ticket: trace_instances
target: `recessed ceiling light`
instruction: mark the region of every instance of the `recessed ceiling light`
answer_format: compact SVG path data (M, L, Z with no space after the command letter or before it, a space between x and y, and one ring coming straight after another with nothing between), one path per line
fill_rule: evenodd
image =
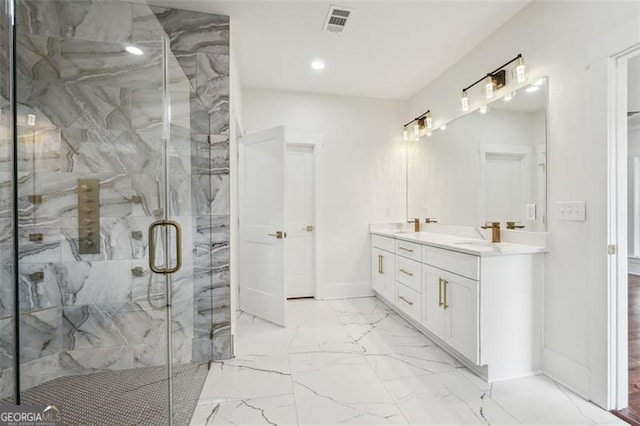
M130 45L128 46L126 46L125 49L128 53L135 55L143 55L143 50L137 47Z
M311 66L314 70L321 70L325 68L325 63L321 60L317 59L312 61Z

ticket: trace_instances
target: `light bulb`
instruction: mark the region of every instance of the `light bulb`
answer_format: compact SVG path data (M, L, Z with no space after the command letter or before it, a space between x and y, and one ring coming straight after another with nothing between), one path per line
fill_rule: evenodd
M318 59L312 61L311 66L314 70L318 70L316 71L322 70L325 68L325 64L322 60Z
M427 137L431 137L432 136L432 132L427 132L426 136L427 134Z
M513 69L512 74L517 83L524 83L527 79L528 70L528 66L524 63L524 59L520 56L519 56L516 67Z
M138 56L143 55L143 50L135 46L129 45L130 46L126 46L125 49L130 54Z
M426 118L426 125L427 129L431 129L433 125L433 121L431 116L429 113Z
M415 137L418 138L420 137L420 125L417 123L416 123L413 128L414 134Z
M496 86L492 76L488 76L487 81L485 85L485 95L486 99L490 99L493 98Z
M465 112L469 111L469 103L468 96L466 91L463 91L462 98L461 97L462 110Z
M486 114L488 111L488 106L486 105L482 105L484 106L481 106L480 110L479 110L481 114Z
M403 131L403 140L405 141L409 141L409 133L406 129L406 127Z

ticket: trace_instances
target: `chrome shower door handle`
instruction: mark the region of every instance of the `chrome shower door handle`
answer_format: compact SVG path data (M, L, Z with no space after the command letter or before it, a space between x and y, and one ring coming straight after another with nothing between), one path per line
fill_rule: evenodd
M158 274L171 274L180 270L182 265L182 232L180 224L178 222L169 220L162 220L151 223L148 233L149 243L149 266L152 271ZM176 265L169 268L160 268L156 266L156 251L155 232L156 228L162 226L170 226L174 228L176 232Z

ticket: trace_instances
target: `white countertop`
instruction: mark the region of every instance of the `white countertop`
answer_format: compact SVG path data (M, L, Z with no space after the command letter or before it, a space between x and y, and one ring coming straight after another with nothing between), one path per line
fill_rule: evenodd
M499 243L494 243L480 238L476 239L453 235L439 233L425 232L418 232L391 230L372 230L371 233L377 235L431 246L459 252L479 256L490 256L542 253L548 250L544 247L503 242Z

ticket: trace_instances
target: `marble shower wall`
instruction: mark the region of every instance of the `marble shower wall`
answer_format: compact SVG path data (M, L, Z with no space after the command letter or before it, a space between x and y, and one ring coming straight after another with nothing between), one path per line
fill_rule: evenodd
M215 360L231 358L233 352L230 328L230 278L229 273L230 251L229 245L230 213L229 150L229 17L181 10L151 7L158 21L169 38L171 51L190 83L191 197L194 229L193 240L193 289L194 332L193 351L194 361Z
M183 224L184 268L172 277L174 363L230 358L231 354L229 283L229 21L227 17L113 1L97 0L76 1L20 0L18 7L18 124L20 308L23 389L63 375L155 365L165 363L165 312L149 306L148 293L154 304L163 304L161 277L149 278L147 229L162 207L163 176L162 113L162 36L170 39L169 83L171 106L169 157L169 216ZM100 180L101 254L89 255L79 253L77 222L77 181L80 177ZM0 152L0 246L9 245L11 172L8 144L3 142ZM4 383L14 355L5 337L12 321L9 288L0 287L0 381ZM134 44L146 51L144 56L133 56L124 51L125 44ZM41 233L43 241L31 241L31 234ZM132 273L135 268L142 268L141 276ZM35 203L31 196L42 196Z

